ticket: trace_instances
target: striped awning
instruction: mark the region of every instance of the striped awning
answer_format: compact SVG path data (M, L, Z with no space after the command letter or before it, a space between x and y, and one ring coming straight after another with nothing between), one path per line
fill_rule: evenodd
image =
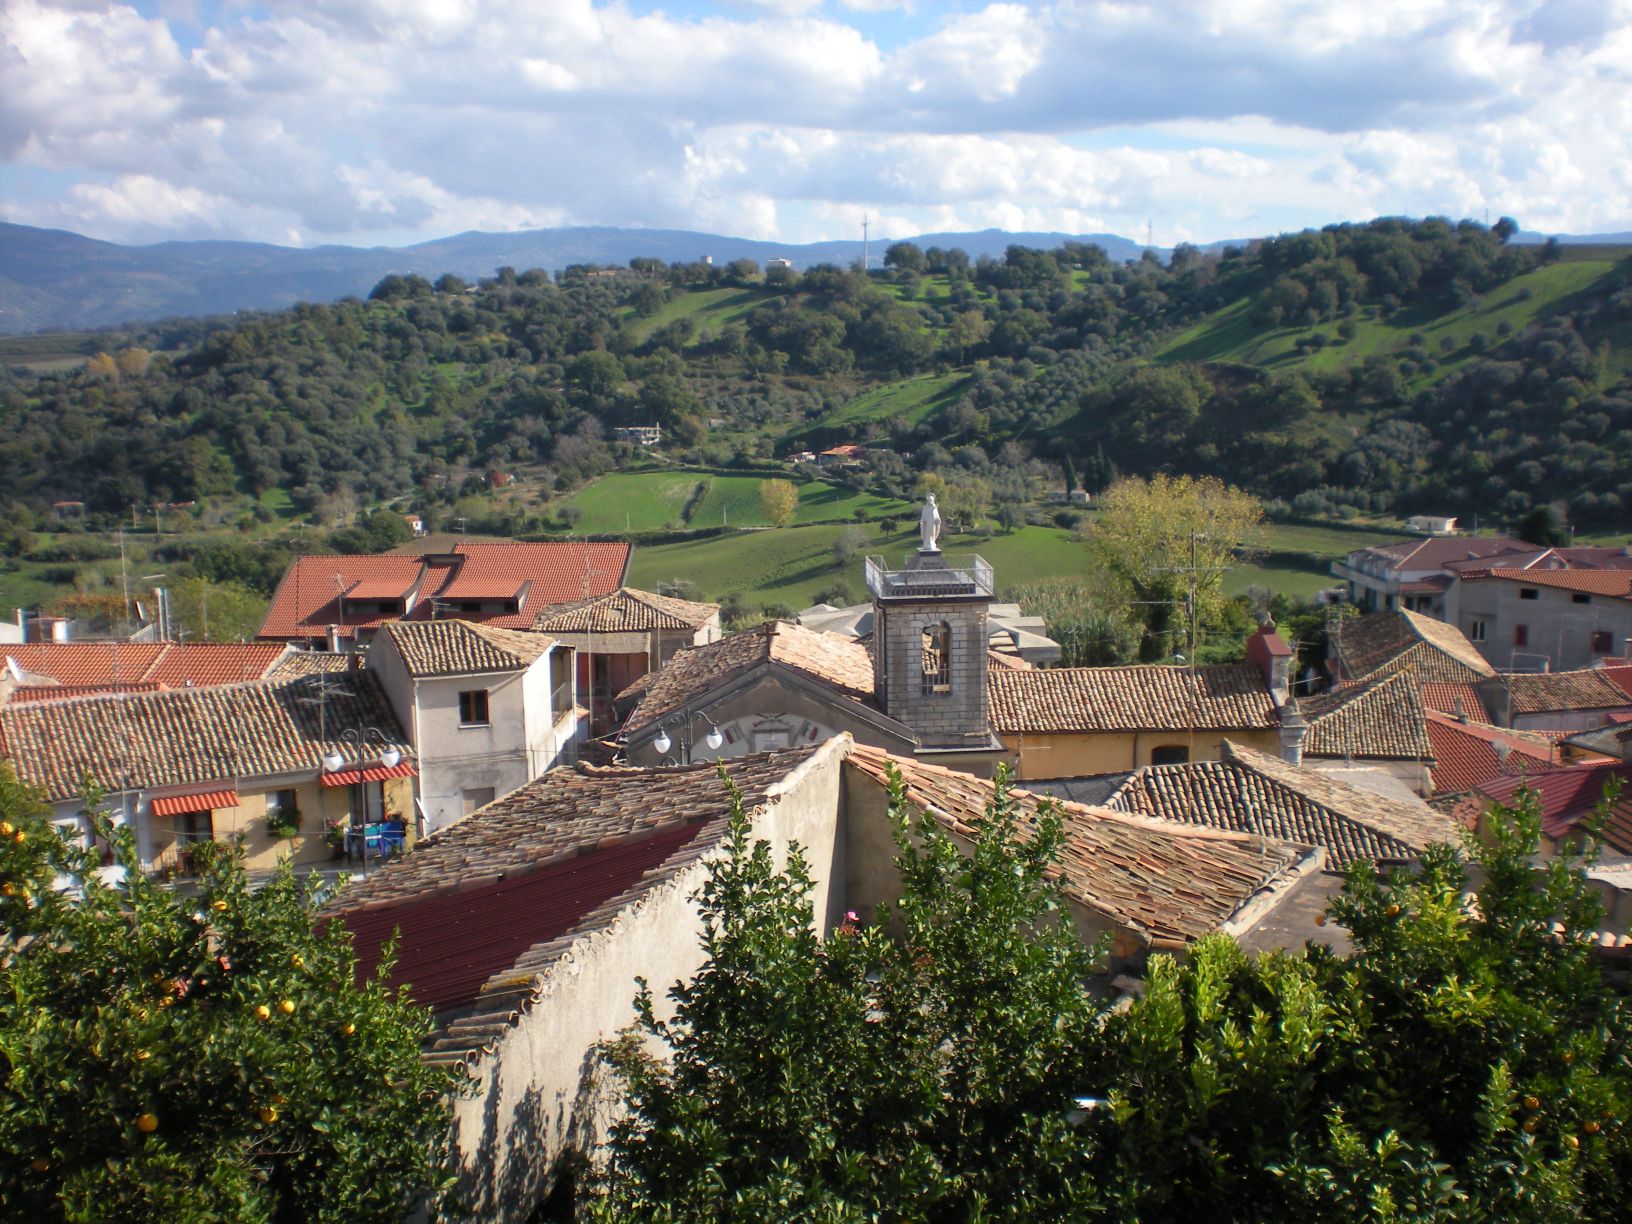
M187 795L157 797L151 800L151 813L157 817L183 813L234 808L240 806L240 797L234 788Z
M399 777L414 776L416 769L410 762L403 761L392 767L377 766L345 769L324 773L319 780L324 786L335 787L365 782L376 782Z

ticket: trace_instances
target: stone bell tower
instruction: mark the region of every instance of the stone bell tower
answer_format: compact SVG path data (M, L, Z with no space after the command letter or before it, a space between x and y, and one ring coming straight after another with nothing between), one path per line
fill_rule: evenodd
M876 698L886 714L910 727L920 739L919 754L996 752L1002 748L990 729L988 685L988 610L993 600L992 568L979 556L948 557L938 549L939 513L930 497L920 520L922 546L898 569L889 568L881 557L867 558L866 579L873 605L873 660Z

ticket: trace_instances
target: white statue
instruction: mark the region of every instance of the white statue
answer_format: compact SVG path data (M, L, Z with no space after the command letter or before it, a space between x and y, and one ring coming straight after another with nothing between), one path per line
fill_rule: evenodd
M926 494L926 501L921 513L919 524L921 540L920 552L931 553L938 552L938 537L940 533L942 522L934 494Z

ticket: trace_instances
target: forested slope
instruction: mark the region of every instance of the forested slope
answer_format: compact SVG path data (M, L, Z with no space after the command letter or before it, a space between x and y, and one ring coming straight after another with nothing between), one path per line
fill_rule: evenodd
M1509 246L1512 227L1432 220L1332 227L1211 254L1181 246L1170 259L1112 263L1097 248L1074 244L970 262L960 251L897 244L885 272L865 276L831 267L763 273L744 260L724 267L634 259L626 269L571 268L558 277L505 271L478 284L390 275L364 300L106 335L106 352L76 370L0 373L0 464L9 497L37 512L60 497L86 501L91 516L126 514L133 505L285 490L302 509L342 490L371 501L473 472L529 466L562 487L616 464L610 426L660 421L672 446L715 464L844 440L867 440L907 457L880 459L871 478L883 492L906 492L921 467L991 481L1019 446L1047 459L1071 458L1088 483L1164 469L1217 475L1308 512L1433 510L1494 519L1562 499L1580 523L1618 524L1632 517L1632 304L1628 261L1605 249Z

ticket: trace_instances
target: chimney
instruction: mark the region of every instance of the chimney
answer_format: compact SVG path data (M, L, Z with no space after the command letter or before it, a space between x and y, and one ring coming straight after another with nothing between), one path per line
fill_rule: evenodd
M1246 654L1248 663L1259 668L1277 705L1284 706L1290 701L1290 666L1294 652L1279 633L1273 620L1266 620L1255 633L1247 639Z
M342 647L339 626L335 624L329 624L326 628L327 648L329 652L337 653L341 651Z
M1301 765L1303 747L1303 743L1309 729L1308 723L1298 710L1295 702L1289 702L1279 708L1280 722L1281 758L1286 762L1295 766Z

